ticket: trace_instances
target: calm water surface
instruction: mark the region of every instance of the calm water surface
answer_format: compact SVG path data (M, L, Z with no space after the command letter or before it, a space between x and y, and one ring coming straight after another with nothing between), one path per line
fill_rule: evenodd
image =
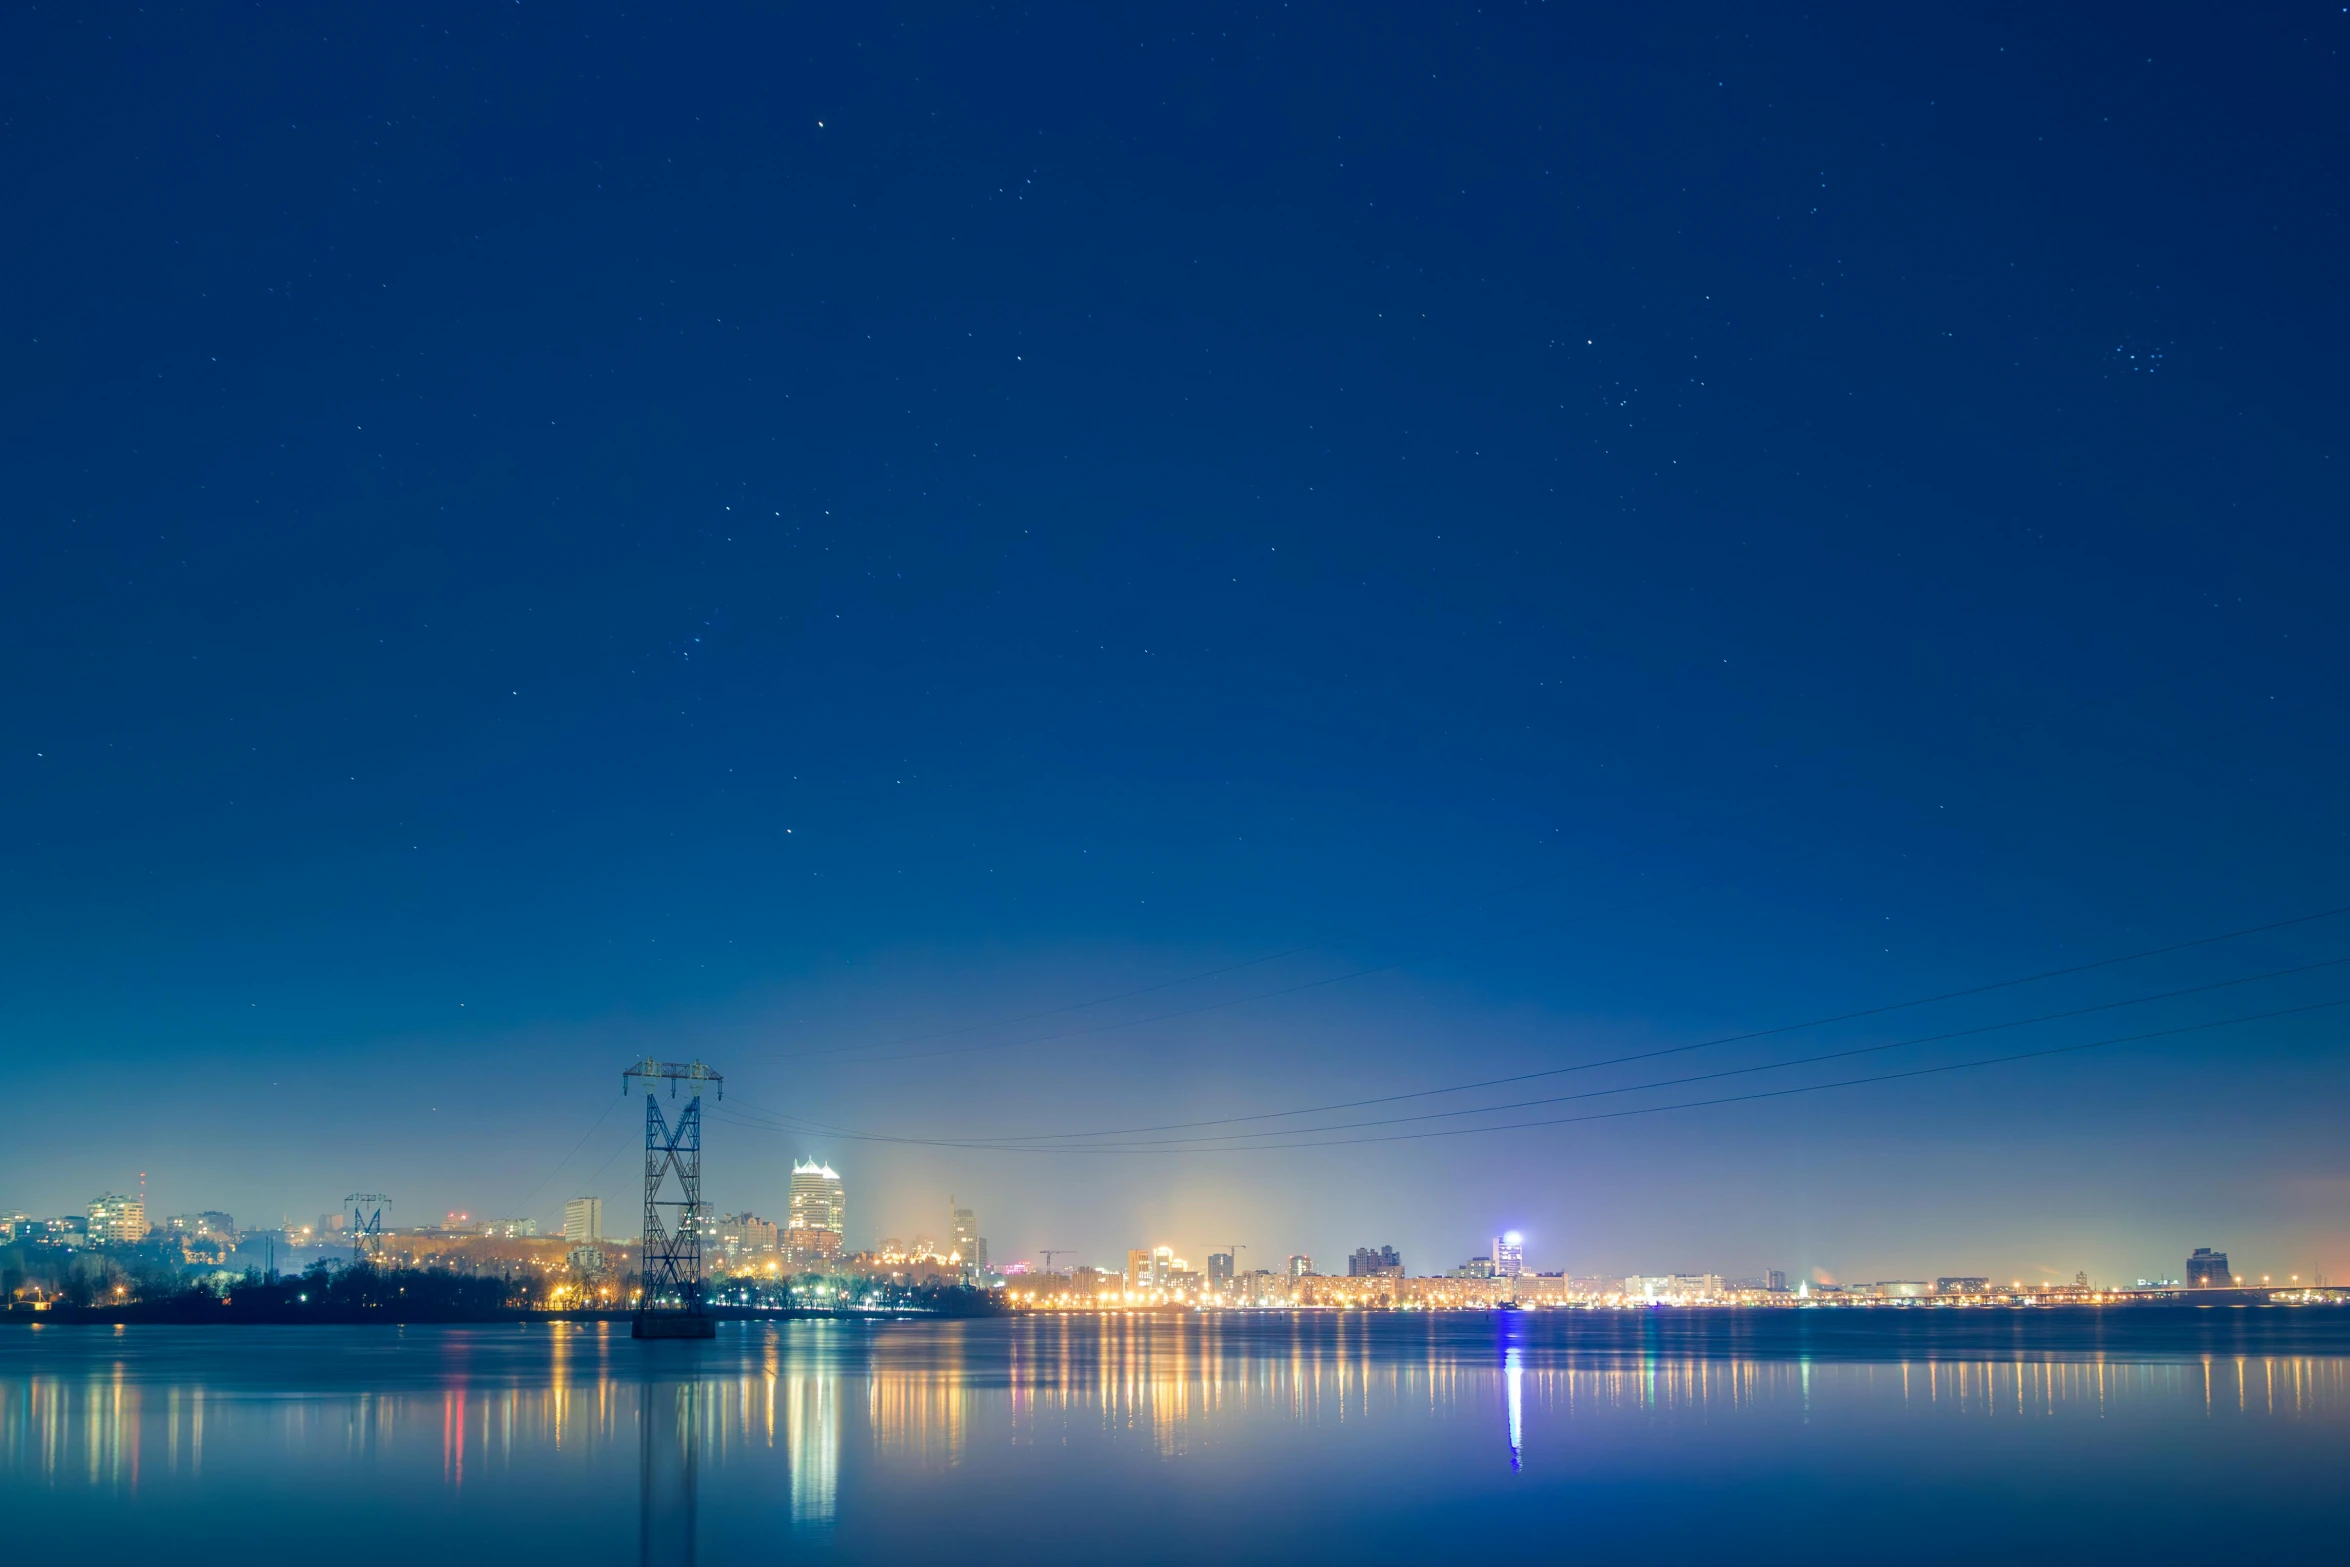
M230 1561L306 1542L358 1563L501 1557L574 1563L880 1560L945 1549L991 1558L1069 1546L1125 1563L1470 1549L1726 1551L1751 1562L1860 1551L1936 1561L2000 1550L2295 1551L2330 1560L2350 1537L2350 1309L2238 1312L1594 1314L1511 1316L1307 1316L725 1324L716 1343L641 1345L603 1325L369 1328L0 1327L0 1536L16 1559Z

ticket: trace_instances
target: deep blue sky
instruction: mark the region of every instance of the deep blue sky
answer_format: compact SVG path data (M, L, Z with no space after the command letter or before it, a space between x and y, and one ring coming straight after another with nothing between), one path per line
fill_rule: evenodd
M283 7L19 7L4 23L0 648L0 1027L27 1106L0 1150L0 1205L60 1212L148 1171L157 1206L307 1219L357 1187L393 1192L396 1219L557 1207L581 1188L629 1210L633 1103L597 1122L633 1054L705 1055L729 1074L709 1195L773 1214L792 1154L824 1155L849 1177L853 1240L941 1232L948 1192L979 1208L998 1255L1244 1240L1244 1264L1390 1241L1433 1270L1515 1223L1548 1268L2166 1274L2197 1243L2265 1269L2350 1271L2343 1008L1870 1087L1576 1125L1272 1152L1002 1152L748 1125L739 1110L880 1136L974 1142L1217 1117L1407 1092L1803 1021L2350 905L2345 823L2345 38L2341 8L1171 7L609 9L532 3L344 14ZM1977 1026L2350 957L2341 918L1953 1003L1331 1122L1626 1085ZM2346 967L1808 1067L1518 1114L1569 1114L1929 1065L2350 999Z

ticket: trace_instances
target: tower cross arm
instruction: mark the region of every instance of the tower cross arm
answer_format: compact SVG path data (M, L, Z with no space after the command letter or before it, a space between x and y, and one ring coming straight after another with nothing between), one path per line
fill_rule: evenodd
M623 1093L631 1087L630 1079L639 1080L650 1092L652 1083L665 1080L670 1083L673 1097L679 1081L697 1085L707 1083L717 1086L717 1098L723 1101L723 1074L697 1060L688 1063L664 1062L649 1056L623 1070Z

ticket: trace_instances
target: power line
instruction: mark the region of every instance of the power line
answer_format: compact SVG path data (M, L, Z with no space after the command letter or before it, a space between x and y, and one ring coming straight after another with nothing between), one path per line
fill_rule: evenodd
M1819 1063L2030 1026L2300 974L2350 963L2350 956L2167 992L1914 1038L1882 1042L1786 1060L1754 1064L1676 1078L1479 1107L1312 1127L1278 1129L1260 1132L1215 1134L1121 1145L1100 1144L1095 1146L1172 1147L1184 1144L1219 1142L1238 1146L1243 1139L1282 1137L1471 1116L1630 1093Z
M2025 1061L2299 1015L2350 1005L2350 996L2306 1005L2183 1026L2004 1055L1841 1080L1692 1101L1486 1125L1386 1134L1376 1136L1205 1148L1132 1143L1042 1147L846 1134L864 1140L1023 1153L1097 1152L1102 1153L1221 1154L1320 1148L1474 1135L1630 1117L1787 1097ZM737 1124L773 1132L782 1128L729 1115ZM1311 1137L1316 1129L1295 1129L1300 1137Z
M530 1206L595 1133L624 1096L618 1096L608 1102L600 1114L569 1152L550 1170L548 1174L521 1204L511 1211L518 1215L527 1215Z
M1167 1150L1174 1152L1235 1152L1337 1146L1361 1143L1424 1139L1577 1123L1784 1097L2005 1064L2315 1012L2350 1005L2350 996L2317 1003L2216 1021L2000 1056L1912 1069L1831 1082L1696 1101L1501 1124L1496 1126L1445 1129L1325 1142L1259 1145L1254 1149Z
M2047 981L2348 915L2350 904L2322 911L2089 962L1779 1026L1647 1051L1435 1088L1409 1091L1303 1108L1085 1132L1023 1134L998 1140L1006 1142L1037 1142L1185 1130L1329 1113L1513 1084L1782 1035Z

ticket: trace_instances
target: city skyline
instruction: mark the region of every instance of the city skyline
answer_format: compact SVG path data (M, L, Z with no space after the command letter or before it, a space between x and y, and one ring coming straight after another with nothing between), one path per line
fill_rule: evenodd
M1838 1275L1822 1266L1789 1270L1779 1266L1610 1270L1623 1259L1584 1260L1582 1265L1544 1255L1538 1245L1529 1260L1525 1232L1513 1230L1491 1236L1482 1253L1451 1262L1417 1256L1408 1263L1392 1244L1355 1247L1340 1274L1317 1273L1310 1252L1273 1253L1265 1263L1241 1263L1231 1252L1200 1245L1203 1264L1190 1263L1178 1245L1129 1246L1094 1256L1082 1248L1051 1247L1061 1266L1036 1266L1032 1258L998 1251L991 1262L984 1236L971 1256L965 1251L976 1232L976 1215L949 1197L946 1223L930 1236L919 1222L867 1237L836 1227L845 1206L844 1183L829 1165L810 1159L794 1161L796 1190L786 1196L782 1219L763 1218L754 1208L730 1215L726 1201L704 1203L719 1234L743 1221L764 1225L766 1243L745 1250L781 1255L793 1265L818 1269L855 1258L891 1255L893 1246L967 1264L970 1274L983 1279L1088 1269L1123 1275L1135 1289L1163 1288L1172 1276L1211 1282L1249 1274L1336 1277L1389 1272L1415 1279L1544 1277L1584 1282L1619 1277L1659 1284L1696 1278L1733 1279L1773 1291L1882 1285L1893 1279L1888 1269ZM142 1199L108 1191L87 1203L86 1232L92 1243L130 1244L156 1234L205 1235L217 1227L233 1244L239 1235L296 1235L294 1258L307 1248L347 1254L352 1246L337 1213L308 1228L237 1222L224 1210L203 1210L149 1222ZM2199 1244L2179 1268L2096 1273L2098 1287L2217 1283L2327 1283L2324 1264L2307 1258L2246 1261L2231 1271L2227 1252ZM544 1233L578 1244L636 1245L642 1237L605 1228L600 1197L566 1199L560 1221ZM2062 1285L2092 1277L2090 1268L2037 1263L1964 1276L1927 1270L1944 1285L2002 1280L2017 1285ZM415 1234L503 1236L538 1235L515 1220L472 1220L470 1214L450 1213L443 1224L407 1228ZM34 1215L0 1205L0 1223L52 1223L85 1215ZM810 1245L804 1231L829 1226L828 1245ZM822 1182L801 1182L821 1172Z

